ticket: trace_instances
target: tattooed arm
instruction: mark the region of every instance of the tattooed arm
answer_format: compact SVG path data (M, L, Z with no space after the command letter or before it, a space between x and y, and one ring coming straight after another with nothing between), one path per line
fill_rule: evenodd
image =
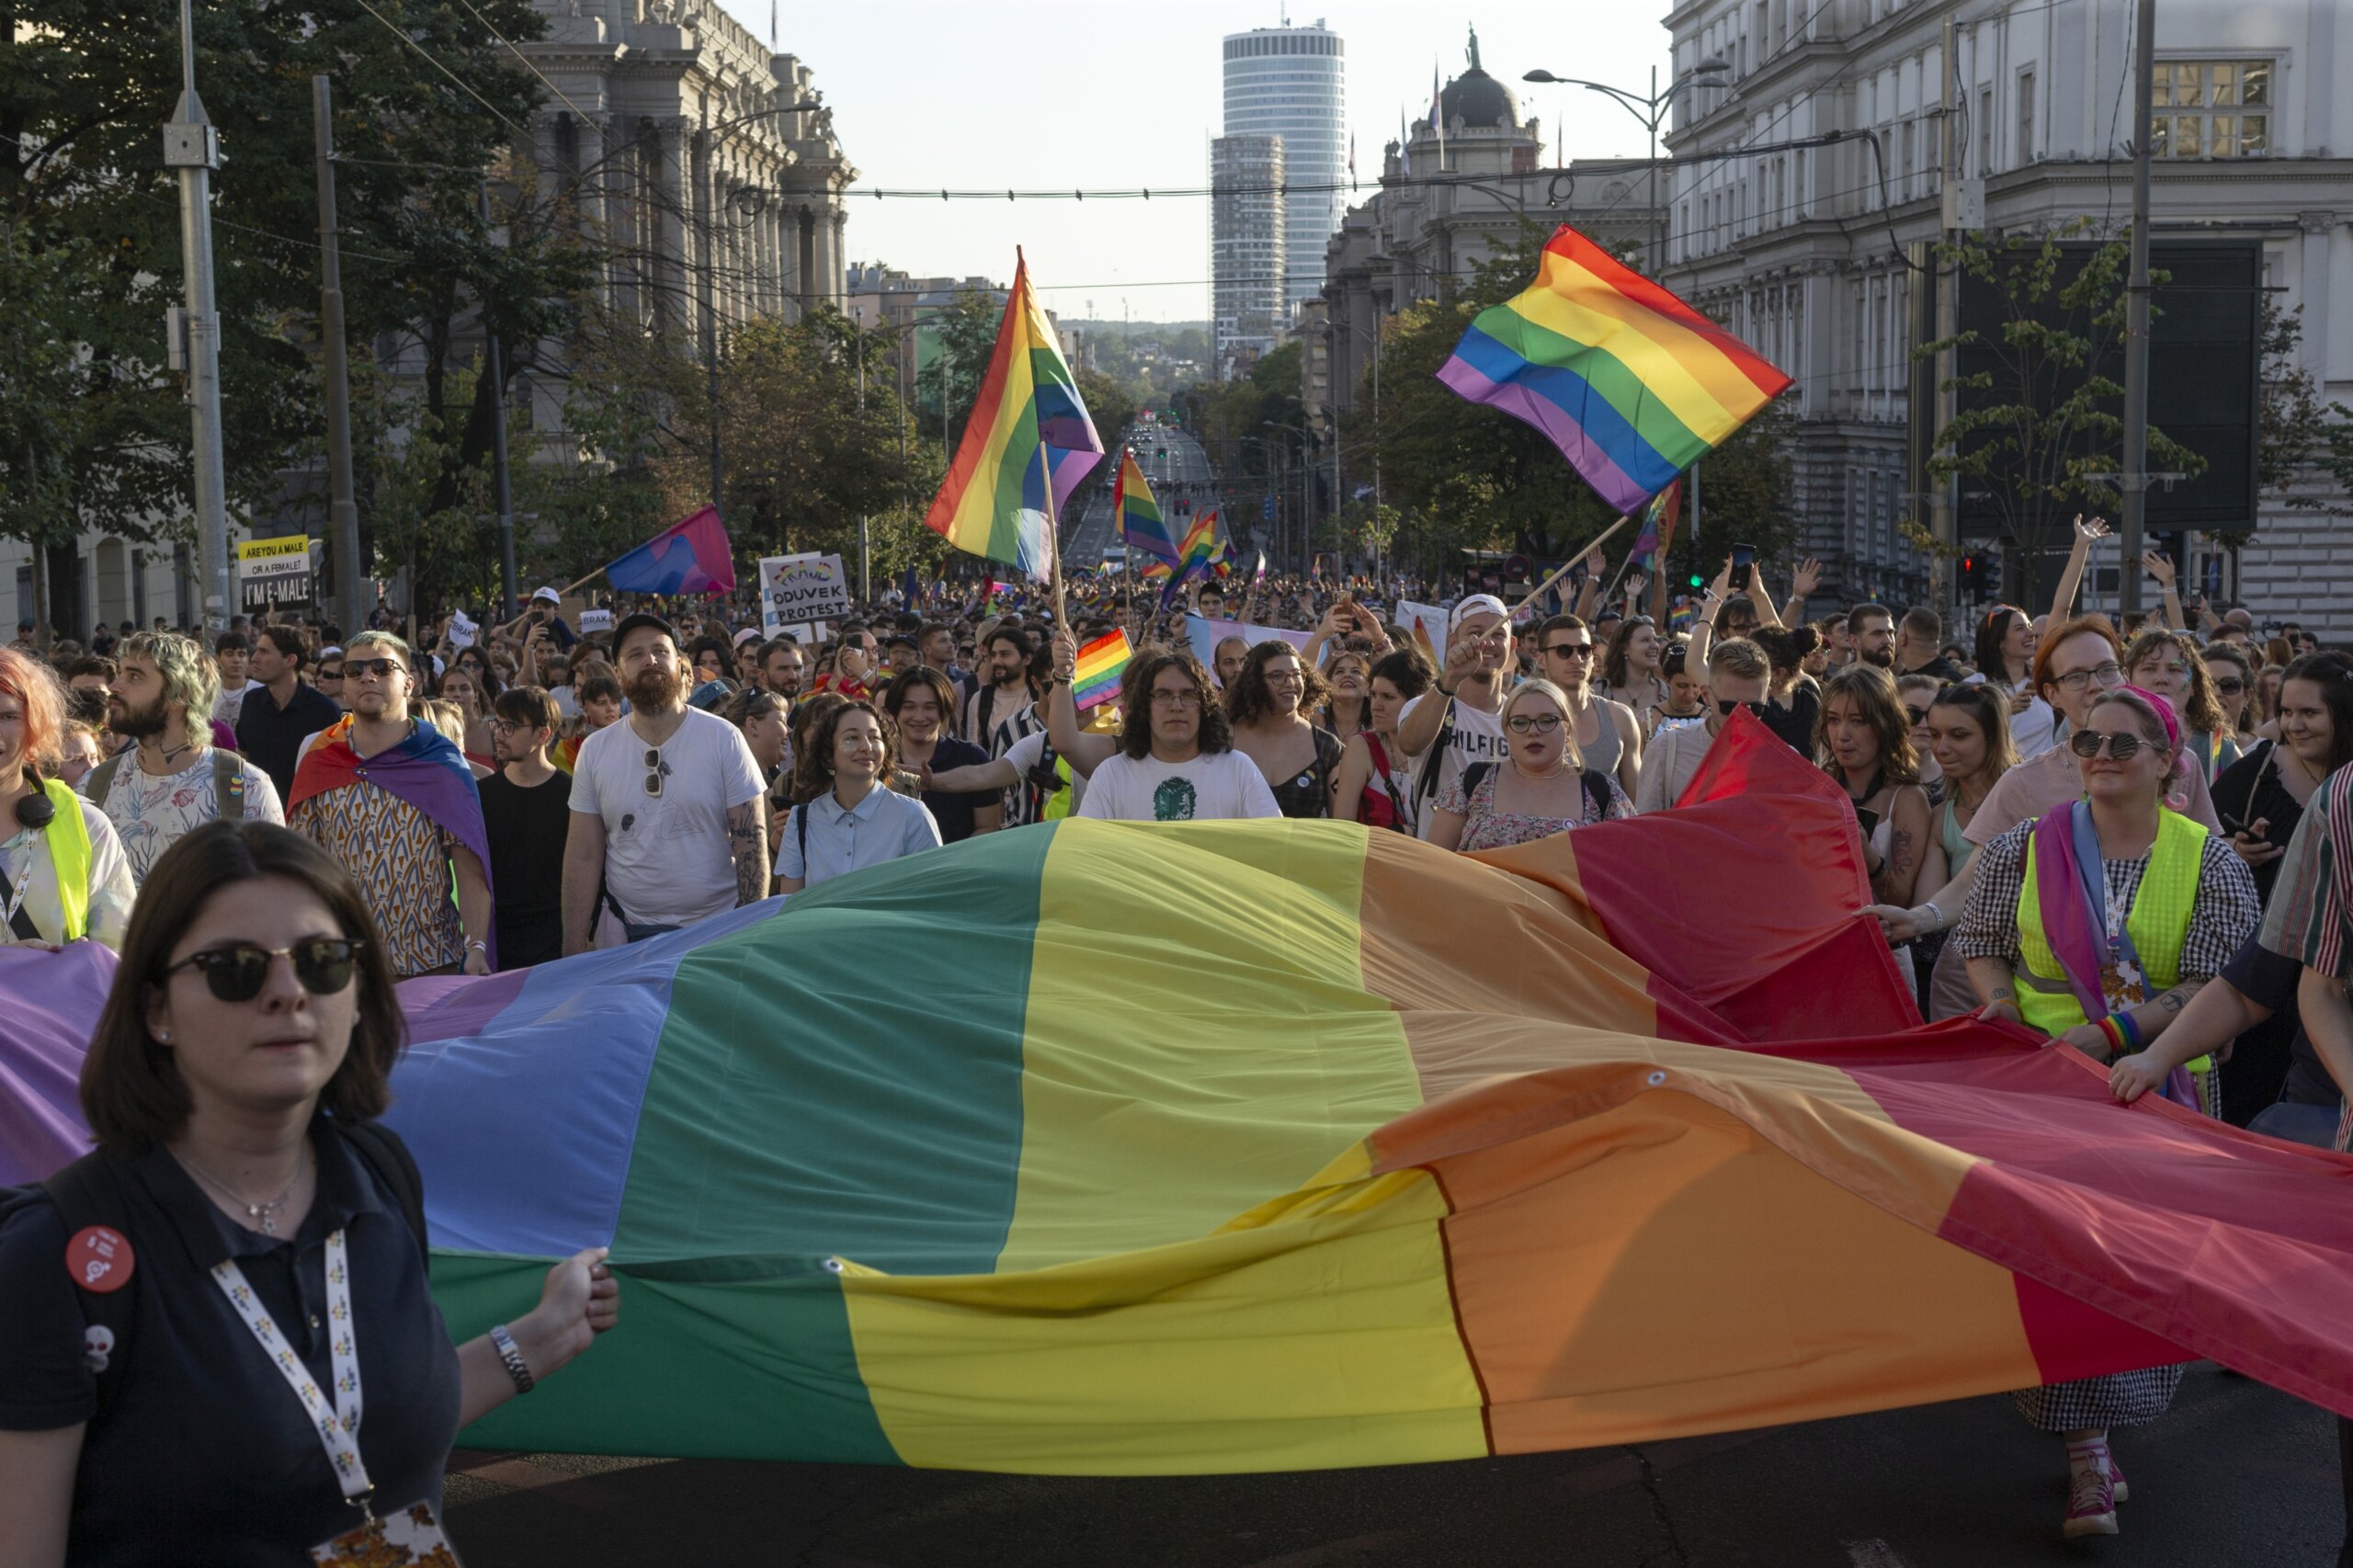
M758 901L767 895L770 873L767 849L767 830L763 800L757 799L731 808L727 813L727 836L737 884L738 908Z
M1929 810L1925 793L1915 787L1905 786L1896 789L1890 803L1890 836L1888 855L1871 880L1872 894L1877 903L1899 906L1909 905L1917 883L1928 836Z

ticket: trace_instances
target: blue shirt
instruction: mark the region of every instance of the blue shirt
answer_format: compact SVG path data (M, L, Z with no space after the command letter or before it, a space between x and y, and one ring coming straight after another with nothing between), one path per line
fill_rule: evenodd
M941 845L942 837L935 818L922 801L901 795L878 785L854 808L846 811L831 790L795 809L781 835L776 875L801 881L804 887Z

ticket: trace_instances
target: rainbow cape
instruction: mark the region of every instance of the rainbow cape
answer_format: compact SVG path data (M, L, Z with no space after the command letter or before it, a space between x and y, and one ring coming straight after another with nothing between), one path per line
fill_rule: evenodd
M1178 558L1179 547L1132 453L1123 450L1114 482L1114 514L1124 543L1161 561L1173 562Z
M1462 397L1512 413L1542 432L1612 508L1630 516L1790 384L1791 379L1667 290L1633 272L1565 223L1545 246L1538 278L1523 294L1480 312L1437 376Z
M2208 1355L2338 1413L2353 1407L2353 1158L2266 1140L2147 1096L2125 1108L2083 1059L1974 1020L1923 1028L1863 903L1867 885L1836 788L1746 716L1735 716L1678 810L1468 857L1346 823L1052 823L912 856L640 944L487 978L407 982L411 1035L390 1117L422 1165L439 1305L460 1341L531 1306L550 1260L608 1243L627 1310L593 1353L468 1431L472 1447L870 1462L1035 1472L1142 1474L1373 1465L1642 1441L1956 1398ZM112 958L0 950L0 1182L46 1171L79 1147L69 1085ZM892 941L936 955L929 985L842 987ZM1769 887L1722 941L1726 887Z
M1030 288L1024 260L1017 260L1016 277L981 388L951 466L925 521L961 551L1016 566L1040 581L1048 577L1057 546L1049 537L1051 517L1100 460L1104 449L1051 327Z
M1125 631L1115 631L1085 645L1078 651L1073 684L1075 707L1082 711L1119 697L1121 676L1131 661L1131 648Z

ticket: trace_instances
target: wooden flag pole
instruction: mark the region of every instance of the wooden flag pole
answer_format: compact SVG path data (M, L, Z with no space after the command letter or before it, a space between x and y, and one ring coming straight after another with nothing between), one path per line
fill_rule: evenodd
M1590 544L1575 551L1566 562L1520 598L1519 605L1527 605L1547 591L1589 554L1602 546L1630 519L1622 514L1615 522Z
M1052 474L1046 444L1040 440L1040 460L1043 481L1043 500L1046 523L1044 542L1048 556L1056 631L1069 635L1065 589L1060 547Z

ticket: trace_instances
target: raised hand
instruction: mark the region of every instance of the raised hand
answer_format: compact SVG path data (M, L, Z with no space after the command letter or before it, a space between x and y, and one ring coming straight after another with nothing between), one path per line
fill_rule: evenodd
M2170 557L2161 552L2153 550L2143 551L2142 562L2144 571L2164 589L2173 589L2177 580L2177 568Z
M2079 514L2074 518L2074 533L2078 543L2087 546L2109 536L2110 530L2104 518L2096 517L2087 521Z
M1793 597L1810 597L1819 589L1823 569L1817 558L1808 558L1798 566L1793 574L1791 591Z

